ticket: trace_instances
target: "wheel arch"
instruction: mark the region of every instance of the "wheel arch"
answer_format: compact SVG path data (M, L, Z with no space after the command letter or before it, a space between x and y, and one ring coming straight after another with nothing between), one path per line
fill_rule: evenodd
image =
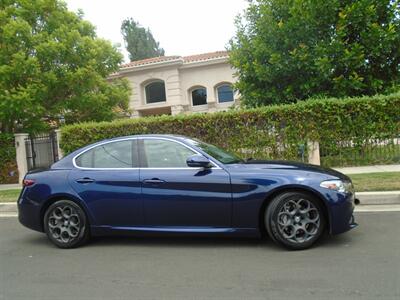
M92 222L91 216L88 212L87 207L83 204L81 200L77 198L70 194L58 194L50 197L43 203L41 208L40 211L40 219L42 231L44 230L44 216L48 208L54 203L61 200L69 200L75 203L76 204L81 208L85 215L89 224L89 227Z
M317 191L307 186L295 185L289 185L285 186L281 186L271 191L266 195L262 204L260 208L258 218L260 231L264 236L266 233L264 217L265 211L270 204L273 198L281 194L289 192L300 192L308 194L316 198L321 204L323 211L327 224L326 224L329 231L331 230L331 223L330 216L327 204L324 200L322 195Z

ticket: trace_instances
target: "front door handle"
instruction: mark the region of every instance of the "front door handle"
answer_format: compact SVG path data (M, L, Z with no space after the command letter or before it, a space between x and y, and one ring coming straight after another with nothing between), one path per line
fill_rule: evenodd
M157 178L154 178L150 179L144 179L142 182L145 184L160 184L165 183L165 181Z
M81 178L76 180L77 183L86 184L94 182L96 180L86 177L85 178Z

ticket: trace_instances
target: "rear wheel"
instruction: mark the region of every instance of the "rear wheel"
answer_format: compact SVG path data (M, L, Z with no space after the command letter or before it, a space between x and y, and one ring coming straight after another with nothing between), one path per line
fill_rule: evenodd
M73 248L81 245L89 239L89 228L87 219L85 214L81 207L72 201L68 200L61 200L52 204L47 210L44 216L44 228L48 237L52 243L61 248Z
M275 197L265 211L265 227L270 237L277 243L293 250L299 250L308 248L317 241L323 232L326 226L324 214L319 200L308 194L300 192L286 192Z

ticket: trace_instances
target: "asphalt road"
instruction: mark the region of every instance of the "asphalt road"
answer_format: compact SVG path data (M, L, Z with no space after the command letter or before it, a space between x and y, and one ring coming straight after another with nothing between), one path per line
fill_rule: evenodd
M31 231L21 226L15 218L0 218L0 299L188 299L400 299L400 212L381 212L377 213L357 213L356 218L360 226L351 232L333 237L325 237L315 248L305 251L289 252L275 246L268 240L235 239L173 238L97 238L85 247L71 250L61 250L52 246L43 234Z

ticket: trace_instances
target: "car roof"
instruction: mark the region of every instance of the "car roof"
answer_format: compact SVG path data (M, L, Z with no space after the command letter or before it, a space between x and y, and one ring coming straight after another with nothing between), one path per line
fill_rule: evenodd
M182 135L168 134L141 134L139 135L120 136L107 139L105 139L89 144L78 149L77 149L52 165L52 168L61 168L70 166L72 163L72 158L87 149L106 142L116 141L125 139L130 138L144 138L148 137L155 138L167 138L173 140L179 141L183 141L191 138Z
M139 134L141 135L136 135L122 136L106 139L96 142L97 143L101 142L108 141L118 140L126 138L140 138L151 137L168 138L176 140L182 140L189 139L189 137L181 135L171 134Z

